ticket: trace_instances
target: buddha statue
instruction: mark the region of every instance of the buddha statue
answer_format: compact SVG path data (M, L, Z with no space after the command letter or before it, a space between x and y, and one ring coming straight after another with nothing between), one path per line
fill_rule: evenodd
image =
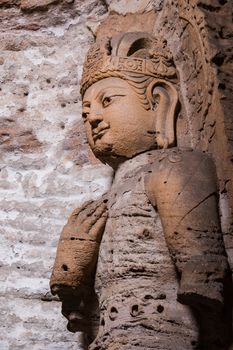
M89 349L150 350L225 349L227 341L222 334L227 334L226 297L230 277L228 263L223 241L218 206L218 190L215 166L210 156L198 150L180 147L176 134L176 122L180 107L179 88L179 78L172 55L165 40L140 32L133 32L102 39L91 46L85 62L81 84L81 92L83 104L83 119L89 144L95 156L114 169L114 178L110 191L98 200L89 201L72 213L61 235L51 280L51 292L59 296L63 305L63 313L68 319L68 329L72 331L83 331L89 335Z

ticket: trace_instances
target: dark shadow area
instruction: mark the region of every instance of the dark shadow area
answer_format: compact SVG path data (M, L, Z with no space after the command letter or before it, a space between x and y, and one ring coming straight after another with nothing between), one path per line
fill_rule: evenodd
M63 295L62 308L62 314L66 317L68 321L67 328L72 333L78 332L82 332L82 344L85 349L88 349L88 346L93 342L97 335L99 327L99 322L100 318L99 313L99 304L95 293L90 293L83 294L81 299L79 295L74 296L73 294L72 299L68 294L66 299Z
M212 303L208 300L201 300L194 306L192 308L194 316L196 319L199 326L199 340L197 344L193 344L193 349L198 350L229 350L232 343L232 297L233 293L232 278L229 270L229 274L226 278L224 285L224 299L225 303L223 308L216 304Z

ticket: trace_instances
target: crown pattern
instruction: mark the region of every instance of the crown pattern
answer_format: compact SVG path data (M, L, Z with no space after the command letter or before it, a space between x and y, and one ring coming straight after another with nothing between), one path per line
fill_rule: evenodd
M95 82L113 74L113 72L117 72L123 75L127 73L136 73L153 77L165 79L177 79L176 71L170 51L168 50L166 41L153 38L149 47L138 49L133 55L127 56L123 56L119 53L115 55L111 53L111 45L109 39L103 40L92 45L87 54L81 81L81 94L83 95L87 88ZM141 50L147 58L137 57L137 53L140 55Z

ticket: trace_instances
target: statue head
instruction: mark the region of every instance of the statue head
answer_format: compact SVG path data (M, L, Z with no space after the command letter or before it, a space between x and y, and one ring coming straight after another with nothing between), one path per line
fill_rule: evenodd
M86 129L88 141L96 157L114 167L124 160L151 149L172 147L175 143L175 119L178 96L175 86L177 76L172 57L165 40L158 40L147 33L136 32L121 34L110 39L106 38L94 44L88 52L84 67L81 85L81 92L83 100L83 117Z

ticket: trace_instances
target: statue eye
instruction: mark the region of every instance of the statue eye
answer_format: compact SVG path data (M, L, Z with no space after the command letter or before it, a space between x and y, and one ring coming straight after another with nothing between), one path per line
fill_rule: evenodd
M102 103L102 104L104 108L108 106L112 101L112 98L108 96L107 96L103 98Z

